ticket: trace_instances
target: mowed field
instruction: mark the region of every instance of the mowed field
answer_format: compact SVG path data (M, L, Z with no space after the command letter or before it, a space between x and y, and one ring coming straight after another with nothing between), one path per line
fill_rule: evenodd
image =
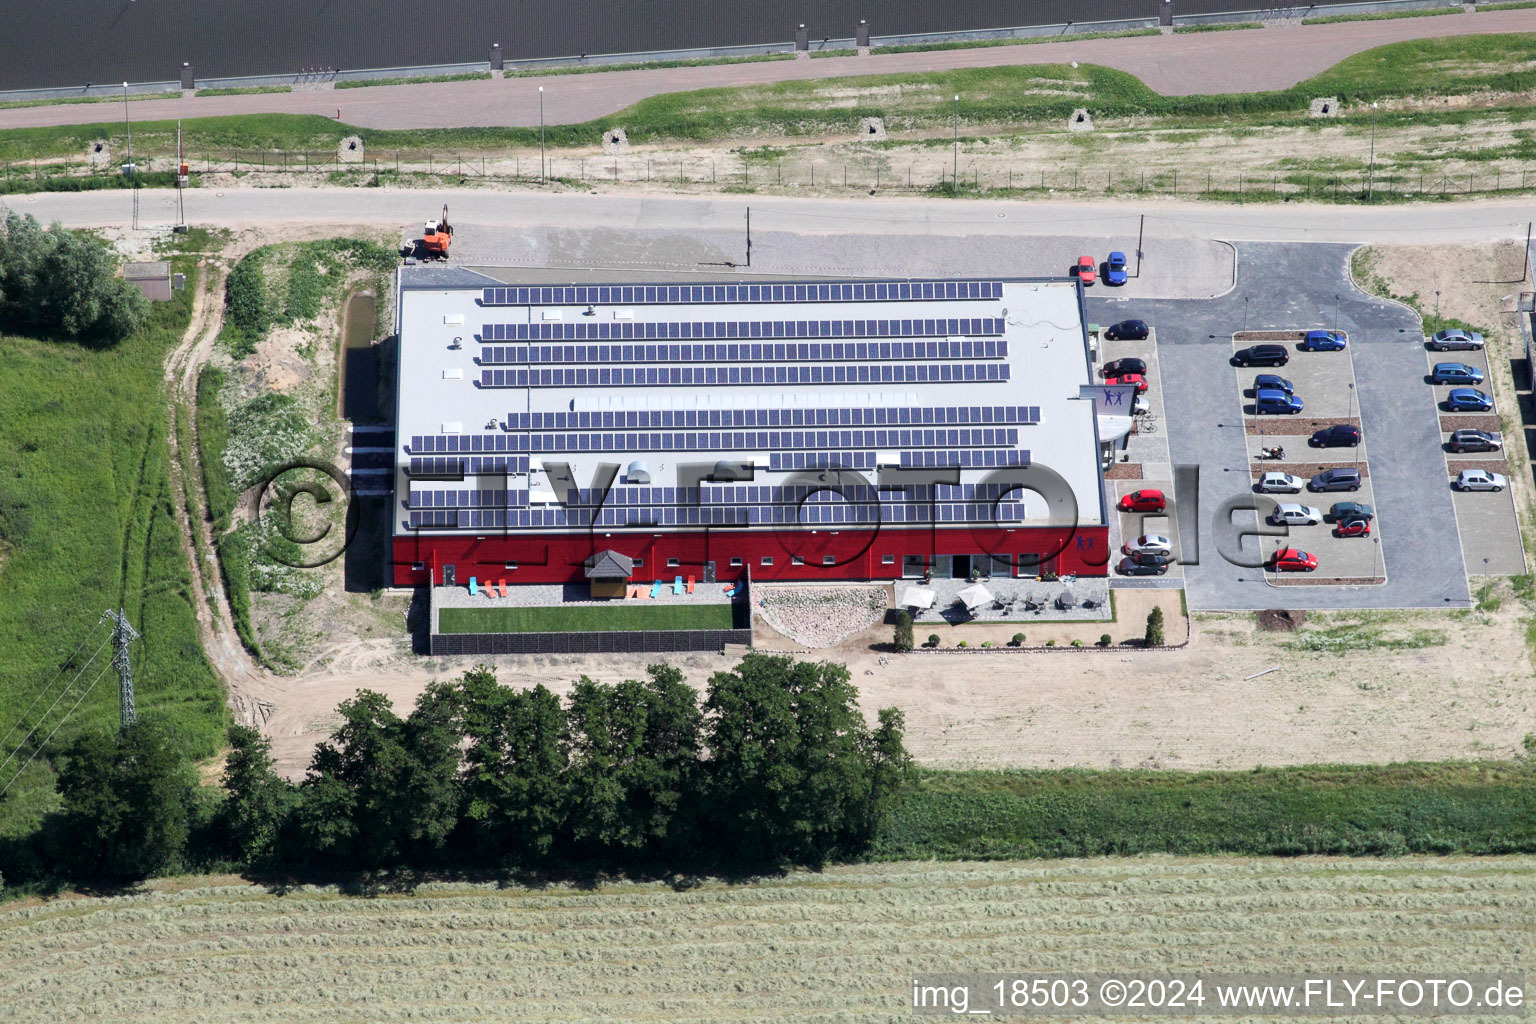
M0 1001L11 1024L68 1020L268 1022L429 1021L907 1021L911 972L938 970L1013 971L1536 970L1536 857L1473 859L1137 859L853 866L735 885L711 882L680 891L658 884L531 888L433 884L406 894L364 898L307 886L281 895L231 879L166 880L134 895L0 906Z

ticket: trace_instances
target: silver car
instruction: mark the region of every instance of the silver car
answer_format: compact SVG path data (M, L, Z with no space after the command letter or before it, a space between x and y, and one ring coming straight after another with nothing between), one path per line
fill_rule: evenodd
M1290 503L1280 503L1269 517L1270 522L1276 525L1287 525L1291 526L1314 525L1322 522L1323 515L1320 509L1300 504Z
M1299 493L1305 488L1305 482L1300 476L1276 471L1263 472L1256 489L1261 493Z
M1480 350L1484 348L1484 338L1481 333L1468 331L1460 329L1446 329L1438 332L1431 337L1428 348L1439 351L1462 350Z
M1452 483L1453 488L1462 491L1473 491L1477 490L1494 491L1501 491L1508 484L1505 476L1501 474L1479 469L1468 469L1461 471Z

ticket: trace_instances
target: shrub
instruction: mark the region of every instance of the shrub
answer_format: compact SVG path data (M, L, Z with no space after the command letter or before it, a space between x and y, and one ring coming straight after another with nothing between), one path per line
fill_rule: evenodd
M938 647L941 641L941 639L938 634L930 634L927 639L925 646L932 648Z
M1071 646L1075 648L1081 648L1083 645L1083 641L1080 639L1073 639L1071 642Z
M898 612L894 629L893 645L898 652L910 652L914 646L914 638L912 620L910 613L904 609Z
M1045 643L1045 647L1053 647L1057 645L1054 639L1048 639Z
M980 646L983 648L990 648L994 647L994 643L989 640L983 642Z
M1024 633L1020 632L1014 634L1009 643L1010 646L1017 647L1021 647L1024 643L1026 638Z
M1164 629L1164 616L1161 607L1155 607L1147 616L1145 639L1145 645L1149 647L1160 646L1165 644Z
M33 217L10 213L0 224L0 327L28 334L63 337L94 344L116 344L147 324L150 305L134 285L117 277L118 262L106 245L94 237L55 226L44 230Z
M957 645L958 648L967 648L968 644L966 641L962 640Z
M1110 634L1105 633L1100 636L1098 643L1098 646L1105 647L1112 645L1112 638Z

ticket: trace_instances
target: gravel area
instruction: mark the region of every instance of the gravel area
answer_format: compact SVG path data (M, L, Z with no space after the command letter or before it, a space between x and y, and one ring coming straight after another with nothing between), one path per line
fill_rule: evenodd
M783 635L812 649L830 646L848 636L866 629L883 619L890 600L890 589L886 586L758 586L754 588L759 604L758 613L764 622Z

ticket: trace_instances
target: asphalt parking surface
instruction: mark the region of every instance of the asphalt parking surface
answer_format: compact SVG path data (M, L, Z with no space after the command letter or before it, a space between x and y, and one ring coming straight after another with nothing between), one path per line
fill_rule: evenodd
M1349 245L1294 243L1238 243L1237 285L1228 293L1209 300L1142 300L1116 308L1095 295L1088 298L1089 319L1101 322L1135 316L1156 326L1170 451L1174 466L1198 466L1194 511L1187 494L1178 493L1180 522L1198 530L1198 564L1184 565L1189 604L1195 609L1459 607L1471 604L1455 513L1442 459L1426 456L1439 451L1442 437L1437 411L1430 401L1404 401L1405 388L1424 389L1425 357L1420 323L1409 309L1357 291L1348 275ZM1367 444L1375 444L1368 491L1300 499L1303 503L1323 505L1352 496L1376 505L1381 544L1351 538L1347 558L1379 549L1387 580L1384 585L1269 587L1261 570L1233 564L1217 552L1217 524L1223 503L1236 499L1250 510L1232 512L1220 538L1242 561L1257 562L1267 552L1256 535L1237 540L1236 531L1258 531L1241 391L1235 389L1230 361L1235 331L1336 328L1346 331L1357 372L1355 399ZM1308 450L1308 461L1336 455ZM1182 533L1188 561L1189 529Z

